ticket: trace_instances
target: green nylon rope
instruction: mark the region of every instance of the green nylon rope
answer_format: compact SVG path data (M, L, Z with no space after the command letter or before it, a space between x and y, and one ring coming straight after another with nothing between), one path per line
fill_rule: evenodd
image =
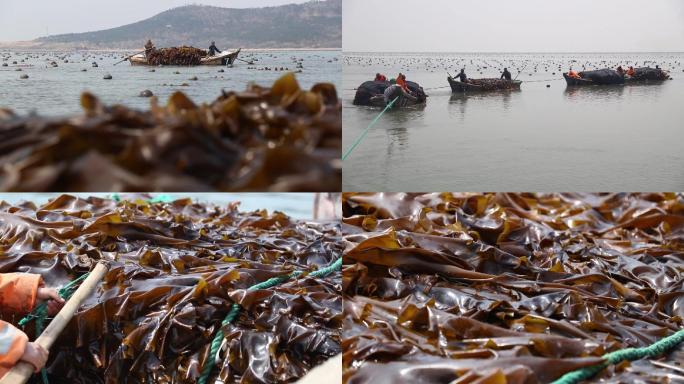
M388 104L385 108L369 125L362 133L357 139L354 143L343 156L342 159L344 161L361 141L369 131L371 127L375 125L379 119L387 110L391 108L394 103L398 100L400 96L398 96Z
M602 356L606 361L601 364L584 368L567 373L551 384L575 384L592 377L611 364L617 364L623 361L632 361L641 359L646 357L653 358L663 354L684 341L684 328L674 334L659 340L653 344L649 346L641 348L627 348L609 353Z
M209 377L215 365L215 360L224 336L223 330L219 329L211 344L209 355L206 362L201 375L198 381L199 384L206 384ZM289 275L280 277L275 277L249 287L248 290L267 289L278 285L284 282L297 277L304 273L300 271L295 271ZM337 260L328 266L310 273L309 276L314 277L323 277L337 270L341 270L342 264L342 258L338 258ZM234 303L225 319L222 322L222 327L232 323L237 317L240 311L240 304Z
M45 323L47 319L48 313L47 303L43 302L36 306L33 311L21 319L17 324L23 328L31 321L35 319L35 324L36 338L43 332ZM66 301L73 295L77 287L77 285L87 278L90 273L88 272L72 281L71 281L58 290L58 295ZM44 384L48 384L47 370L44 367L41 371L42 380Z

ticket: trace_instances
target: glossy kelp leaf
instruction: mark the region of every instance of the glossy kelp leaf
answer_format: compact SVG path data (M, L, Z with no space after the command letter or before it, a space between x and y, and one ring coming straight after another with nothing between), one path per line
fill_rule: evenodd
M172 93L165 108L152 99L150 111L136 111L120 105L104 106L93 94L84 93L81 98L84 116L49 119L34 117L0 119L0 191L203 191L326 191L339 190L341 185L341 104L337 98L334 85L317 83L309 92L300 89L294 74L288 73L274 83L273 88L263 88L252 84L243 93L225 92L212 103L198 105L181 92Z
M228 383L251 382L255 383L294 382L326 359L340 353L342 312L341 273L334 273L324 278L314 278L308 273L328 265L341 256L343 245L338 224L307 222L293 219L280 212L271 213L265 210L240 212L236 203L223 206L195 203L189 199L154 203L145 195L134 195L122 201L61 195L41 206L29 202L15 205L0 200L0 271L40 273L48 286L61 286L87 271L99 260L109 261L110 269L92 295L88 297L52 348L47 367L50 383L196 383L207 358L208 347L217 331L223 329L226 340L211 378L220 377ZM253 285L275 277L288 275L295 270L304 271L302 277L269 289L247 290ZM235 302L242 306L238 318L230 325L223 326L222 322ZM35 337L32 323L25 329L30 339Z
M569 371L598 363L602 354L622 348L646 346L683 327L684 235L684 196L680 193L609 194L453 193L344 193L343 198L344 268L343 377L344 383L546 383ZM678 372L641 360L608 369L600 375L608 382L666 382ZM681 358L677 349L661 359L676 367Z

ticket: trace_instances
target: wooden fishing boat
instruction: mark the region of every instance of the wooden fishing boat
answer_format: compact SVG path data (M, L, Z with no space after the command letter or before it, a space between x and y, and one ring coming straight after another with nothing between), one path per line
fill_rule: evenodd
M241 50L241 48L234 51L224 51L218 55L203 57L205 58L200 59L200 65L215 66L220 66L229 65L233 64L236 60ZM131 65L150 65L144 53L140 53L129 58Z
M634 76L620 75L617 71L610 69L605 69L581 72L579 74L581 78L575 78L571 77L566 73L562 74L568 86L597 85L643 84L648 83L661 83L666 80L670 80L669 72L658 68L653 68L645 67L645 68L635 68L636 73Z
M460 82L449 76L448 81L453 93L480 92L484 92L506 90L519 90L521 85L522 81L518 80L505 80L493 78L473 79L469 79L468 82Z
M571 86L586 85L593 85L595 84L592 80L579 78L570 77L567 73L563 73L563 76L566 81L567 85Z
M357 89L353 103L355 105L378 107L386 108L384 93L386 89L393 85L389 82L385 81L366 81L360 85ZM427 100L427 96L421 86L414 82L408 81L407 85L412 95L405 94L399 89L394 89L390 99L399 98L392 106L393 109L419 105L425 105Z

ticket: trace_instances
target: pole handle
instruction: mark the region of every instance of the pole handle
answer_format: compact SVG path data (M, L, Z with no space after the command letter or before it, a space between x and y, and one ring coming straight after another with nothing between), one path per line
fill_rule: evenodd
M92 292L107 272L108 266L104 263L98 263L90 274L75 292L68 302L64 306L45 329L43 333L34 341L49 351L55 341L79 308L81 304ZM0 380L0 384L22 384L26 382L34 372L34 367L29 363L20 361L6 374Z

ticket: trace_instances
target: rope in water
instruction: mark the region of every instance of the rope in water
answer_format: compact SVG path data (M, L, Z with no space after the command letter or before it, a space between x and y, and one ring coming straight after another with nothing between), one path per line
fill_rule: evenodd
M216 363L216 359L219 349L224 337L223 329L219 329L211 344L209 353L205 365L202 370L202 373L198 381L199 384L206 384L209 377ZM276 277L254 285L248 288L248 290L254 290L271 288L291 279L298 277L305 272L300 271L296 271L286 276ZM342 264L342 258L338 258L337 260L328 266L308 274L308 276L315 277L323 277L335 271L341 270ZM221 323L222 327L229 325L236 319L240 311L240 304L234 303L225 319Z
M387 105L383 110L369 125L344 155L343 154L342 160L344 161L362 140L371 128L387 110L391 108L394 103L399 99L399 95L389 103Z
M632 361L641 359L646 357L653 358L663 354L684 341L684 328L674 334L659 340L653 344L649 346L641 348L628 348L615 351L602 356L606 361L601 364L584 368L567 373L551 384L575 384L592 377L611 364L617 364L623 361Z
M19 321L18 325L24 328L30 321L35 320L35 332L37 337L43 332L45 323L47 319L48 313L47 303L43 302L34 308L34 310ZM58 290L58 295L66 301L73 295L77 288L77 285L86 279L90 273L89 272L71 281ZM47 370L44 367L41 371L42 380L44 384L48 384Z

